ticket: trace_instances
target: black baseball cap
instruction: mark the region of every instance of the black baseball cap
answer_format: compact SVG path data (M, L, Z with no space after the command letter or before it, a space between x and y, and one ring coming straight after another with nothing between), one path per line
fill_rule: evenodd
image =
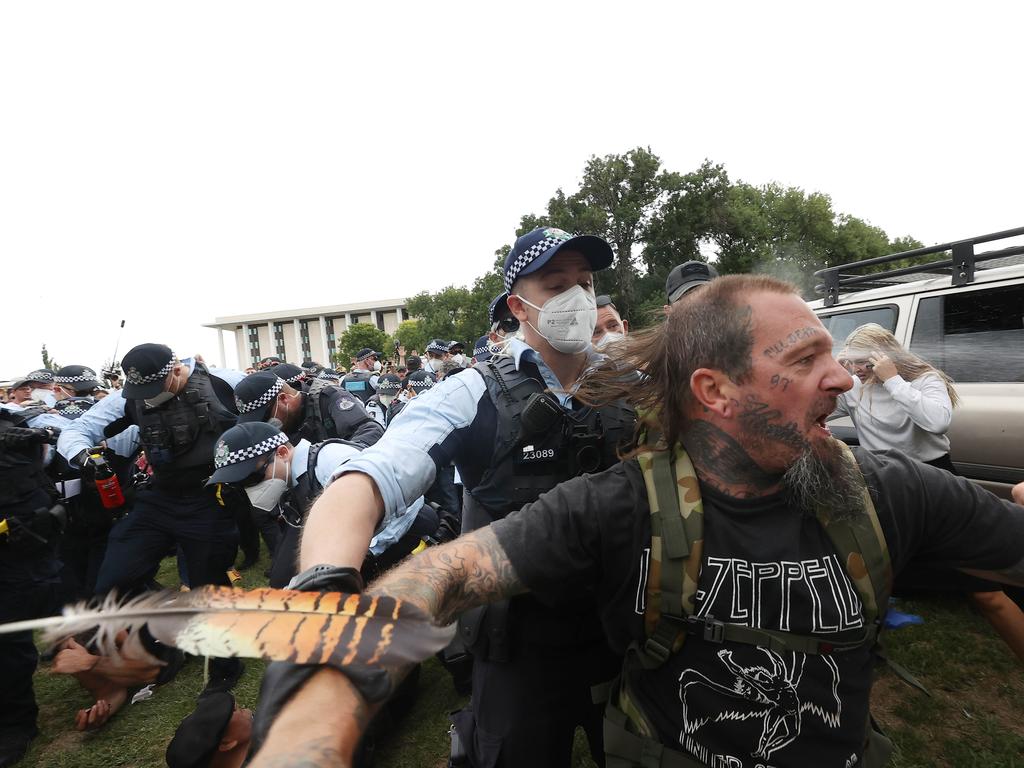
M122 394L126 399L152 399L163 391L166 378L177 361L173 351L164 344L147 343L136 346L127 352L122 360L125 378Z
M239 423L224 432L218 440L214 449L214 461L215 471L206 484L227 483L237 483L252 475L258 468L262 457L273 452L279 446L288 443L288 437L276 427L263 422Z
M21 387L28 383L37 382L39 383L50 384L54 383L54 372L47 369L37 369L27 374L22 378L14 382L11 388L16 389Z
M267 370L254 373L241 380L234 388L235 404L239 414L239 422L265 421L269 415L270 408L274 399L283 390L284 380L278 377L273 371Z
M169 768L206 768L218 749L233 714L235 703L231 694L226 692L213 692L199 698L195 710L180 723L165 753L166 762Z
M508 294L506 291L493 298L488 309L488 317L490 325L492 326L504 319L512 316L507 304Z
M706 283L719 276L715 268L702 261L691 260L678 265L671 270L666 281L666 295L668 304L672 304L689 291Z
M59 369L53 376L53 383L72 388L77 393L90 393L101 386L95 371L85 366L77 365L69 365Z
M406 364L407 370L411 372L422 369L422 361L420 357L416 355L411 355L406 358Z
M609 295L603 294L596 297L596 304L597 308L601 308L607 306L611 306L614 310L616 308Z
M613 253L609 244L600 237L589 235L573 236L561 229L550 227L540 227L518 238L504 261L504 287L507 293L511 293L513 285L518 278L532 273L543 267L561 250L574 250L584 255L593 271L604 269L611 265L613 258Z
M448 352L450 353L457 349L464 350L464 345L461 341L454 340L449 343L448 348Z

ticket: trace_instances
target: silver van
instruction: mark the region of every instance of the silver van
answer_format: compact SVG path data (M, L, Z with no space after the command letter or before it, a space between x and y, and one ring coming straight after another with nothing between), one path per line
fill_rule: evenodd
M839 346L853 329L870 321L889 329L903 345L952 377L961 399L950 430L951 458L960 473L1006 499L1013 484L1024 481L1024 243L1024 227L831 268L815 273L825 281L817 287L826 298L810 303ZM849 419L829 422L835 436L855 444L857 436ZM976 253L976 245L997 242L1004 247ZM895 263L895 268L867 274L852 273ZM936 254L946 257L913 265Z

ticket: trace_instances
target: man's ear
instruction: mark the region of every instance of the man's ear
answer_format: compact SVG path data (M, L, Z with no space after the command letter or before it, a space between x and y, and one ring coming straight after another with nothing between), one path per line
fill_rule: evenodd
M737 398L736 385L724 372L715 369L699 368L692 373L690 383L691 391L699 405L723 418L731 418L735 414Z
M222 752L226 752L231 750L235 748L239 743L238 739L227 740L225 739L220 742L218 746L218 750Z
M516 318L521 323L525 322L528 318L527 310L526 306L520 297L516 294L512 294L510 293L507 300L507 303L509 310Z
M624 333L624 334L628 334L629 328L629 324L628 320L623 320L621 321Z

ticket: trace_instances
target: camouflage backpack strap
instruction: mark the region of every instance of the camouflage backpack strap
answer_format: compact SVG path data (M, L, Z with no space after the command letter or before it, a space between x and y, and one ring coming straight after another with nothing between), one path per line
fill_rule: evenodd
M686 634L680 631L680 622L695 612L695 600L703 546L703 510L696 473L685 451L678 444L671 452L656 445L638 454L638 462L644 478L650 509L652 534L645 614L646 641L638 656L644 666L660 666L671 654L680 650ZM653 433L648 429L648 439Z
M891 562L886 543L875 508L851 450L843 443L844 460L857 466L857 477L861 478L860 486L863 514L855 516L834 517L826 507L819 507L816 516L832 542L848 576L855 585L863 605L863 616L866 626L875 628L876 634L884 618L891 593L893 576Z

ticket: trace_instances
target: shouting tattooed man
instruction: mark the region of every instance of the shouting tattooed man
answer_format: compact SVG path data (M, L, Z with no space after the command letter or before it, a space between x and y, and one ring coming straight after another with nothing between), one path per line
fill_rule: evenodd
M832 338L790 284L759 275L719 278L673 305L664 325L629 337L616 364L597 371L579 394L606 400L626 396L648 417L633 455L607 471L570 480L494 524L413 558L372 585L372 591L400 596L445 623L472 607L527 591L554 605L581 593L595 596L612 649L627 654L622 680L612 695L606 739L607 766L843 767L883 765L888 758L869 725L868 710L874 655L874 630L882 612L862 584L882 571L898 573L915 555L994 580L1024 584L1024 510L962 479L894 452L849 451L830 435L824 423L851 377L832 357ZM340 673L328 669L288 704L255 764L344 764L359 728L360 694ZM649 504L650 468L671 454L676 480L656 500L679 496L676 519L685 518L689 558L676 586L663 567L673 556L668 519ZM676 626L699 628L671 641L654 663L628 663L652 651L651 597L656 594L663 613L682 601L687 618ZM868 534L846 549L831 535L834 527ZM620 379L623 360L648 375L641 384Z

